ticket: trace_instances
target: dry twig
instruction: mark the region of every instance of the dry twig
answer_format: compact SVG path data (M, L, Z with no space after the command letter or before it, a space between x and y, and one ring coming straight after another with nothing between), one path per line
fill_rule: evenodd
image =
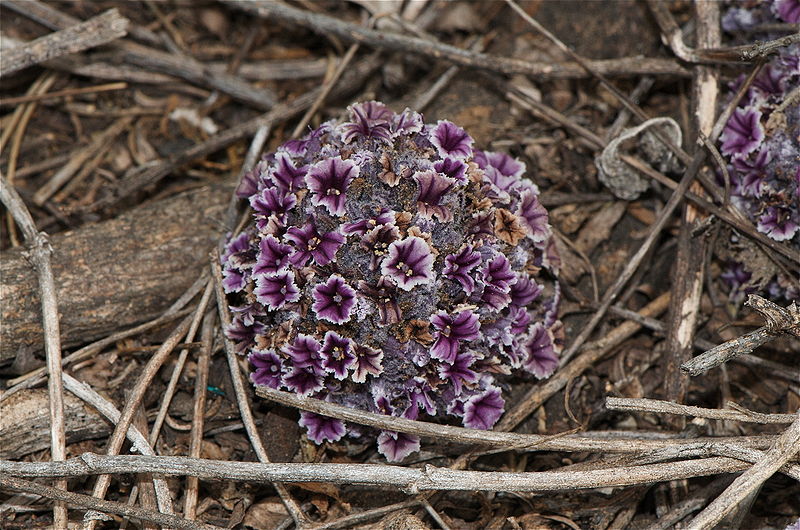
M0 174L0 201L13 216L20 228L29 246L30 258L37 272L41 299L45 349L47 365L51 429L51 458L55 461L65 460L66 456L64 421L63 388L58 309L55 286L50 259L51 249L47 235L36 230L34 222L27 208L17 193ZM54 510L54 525L58 528L66 528L68 517L66 507L63 503L56 503ZM66 491L67 485L66 481L58 481L56 486Z
M105 44L122 37L127 33L129 20L119 14L118 9L111 9L84 22L40 38L33 41L4 51L0 57L0 76L4 76L30 66L44 62L53 58L77 52Z

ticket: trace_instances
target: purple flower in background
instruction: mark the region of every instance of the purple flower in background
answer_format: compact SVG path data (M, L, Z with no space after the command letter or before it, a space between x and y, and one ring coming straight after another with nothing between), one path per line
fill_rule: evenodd
M256 280L256 287L254 291L257 300L268 308L274 310L280 309L288 303L297 302L300 298L300 292L295 283L295 277L293 272L289 271L258 276Z
M434 258L427 243L421 237L411 236L405 239L393 242L388 249L388 253L381 265L381 273L390 279L402 289L408 291L420 284L428 283L432 278Z
M268 234L259 242L259 251L256 262L253 269L253 274L265 274L276 273L286 268L289 263L289 257L293 250L291 246L281 243L278 239L273 236Z
M355 383L365 383L368 374L375 376L379 376L383 371L382 361L384 354L382 350L375 349L365 345L353 343L353 348L355 359L354 367L351 378Z
M345 379L347 375L347 370L355 364L356 358L352 350L351 340L340 335L333 331L326 331L324 338L324 342L320 352L322 359L322 367L328 372L333 374L339 380Z
M418 437L412 435L390 431L382 431L377 438L379 452L385 456L389 462L399 462L409 455L419 450L420 446L420 441Z
M722 154L734 157L743 157L756 150L761 143L764 137L764 131L760 121L762 115L760 111L754 109L742 108L738 108L734 112L727 124L720 138L722 142Z
M324 266L334 260L336 253L344 241L344 237L336 232L328 232L321 235L312 223L308 223L301 227L292 227L287 231L286 239L295 246L295 250L288 260L296 267L304 267L312 259L317 265Z
M429 218L435 216L441 221L447 222L453 220L453 215L449 208L440 205L441 201L444 196L454 185L454 181L449 178L434 171L417 172L414 177L417 182L419 190L417 198L419 212L424 216Z
M308 171L308 166L295 166L287 153L277 153L275 156L275 165L269 174L272 180L279 189L285 192L296 192L304 187L305 177Z
M444 312L439 312L431 318L431 322L436 330L435 342L431 350L431 357L447 363L455 363L461 341L470 341L478 338L480 324L477 316L470 310L464 310L455 315L450 315Z
M345 212L345 200L347 190L352 180L359 175L359 167L349 160L343 160L339 157L334 157L320 162L311 167L305 177L305 181L308 187L312 192L312 204L325 207L331 215L342 216Z
M734 291L740 289L738 288L751 280L752 274L744 268L744 265L740 263L729 263L726 269L721 273L720 278L727 284L730 289Z
M499 389L491 387L484 392L468 399L464 405L464 425L469 428L486 430L491 429L503 413L505 402L501 396Z
M345 143L350 143L355 140L372 138L383 141L389 141L391 137L391 124L394 114L386 106L381 103L373 101L351 105L348 109L350 113L352 121L342 126L343 130L342 139Z
M548 333L547 329L540 323L536 323L532 327L529 338L526 344L527 354L527 358L523 365L525 369L540 379L548 377L553 373L558 366L558 357L552 339Z
M321 283L314 287L312 297L314 301L312 308L318 318L323 319L335 324L341 324L349 320L351 311L355 303L355 290L350 287L341 276L335 274L330 276L325 283Z
M313 441L318 445L325 441L335 442L342 438L346 431L344 422L340 420L301 410L300 415L299 426L307 428L308 438Z
M768 236L777 241L786 241L793 238L800 228L798 223L798 219L793 219L792 213L788 208L777 206L771 206L766 209L765 213L758 218L757 229Z
M776 15L783 21L792 24L800 23L800 0L774 0L772 8Z
M472 154L472 148L473 140L463 129L448 121L442 120L434 127L431 134L430 141L437 149L442 158L448 157L452 158L461 159L469 158Z
M447 278L458 282L464 290L467 295L471 295L475 288L475 282L471 275L472 271L481 263L481 257L479 252L475 251L471 245L465 245L457 253L446 256L445 261L445 266L441 274Z
M475 360L474 355L468 352L464 352L456 355L452 364L443 363L439 367L438 372L440 376L445 379L449 379L453 386L457 395L462 394L462 384L472 384L478 381L478 375L470 369Z
M473 151L473 141L463 129L446 120L427 126L420 114L408 109L400 114L375 101L350 105L347 121L329 121L269 153L247 174L238 191L249 198L252 216L249 225L226 243L222 258L223 280L234 321L224 330L238 352L249 357L253 383L372 412L423 421L453 416L469 427L490 428L503 412L504 402L497 386L511 384L517 375L530 379L547 371L548 354L556 358L561 345L557 308L560 290L555 279L559 262L545 209L538 200L539 188L523 178L524 164L505 154ZM393 462L419 450L419 438L391 431L380 432L304 412L299 421L315 443L336 441L346 436L377 440L379 451ZM740 202L741 180L732 178L732 204ZM760 163L754 154L741 160L755 166Z
M279 356L272 350L263 351L255 350L248 356L249 363L254 367L254 371L250 375L251 380L254 384L266 386L276 389L280 388L282 384L282 365Z
M467 166L463 160L450 158L444 158L444 159L433 164L433 168L436 172L440 173L448 177L460 185L467 184L467 178L466 176Z

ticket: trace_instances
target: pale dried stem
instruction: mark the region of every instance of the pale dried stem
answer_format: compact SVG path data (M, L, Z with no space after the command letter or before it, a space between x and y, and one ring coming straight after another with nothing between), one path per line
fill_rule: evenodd
M256 483L294 483L311 482L399 488L408 493L414 494L424 491L510 491L525 492L570 491L585 489L628 486L741 471L750 465L733 458L717 457L652 464L583 471L506 472L462 471L428 465L418 468L378 464L298 463L275 463L219 461L176 456L104 455L85 453L80 456L64 462L20 462L0 460L0 473L7 476L50 478L55 477L77 477L102 474L153 473L175 476L193 475L205 480L227 480Z
M687 528L694 530L701 530L714 528L745 499L754 492L769 478L800 451L800 412L798 412L794 422L775 442L772 448L768 450L760 460L734 480L728 488L691 521Z
M796 414L765 414L742 410L723 410L684 405L668 401L643 398L628 398L606 397L606 408L610 410L653 413L658 414L671 414L721 420L748 422L766 424L790 424L795 420Z
M71 505L89 509L97 512L112 513L145 521L150 521L168 528L181 528L191 530L219 530L220 527L190 521L174 515L164 514L128 505L124 503L102 500L86 495L68 492L33 482L9 476L3 476L0 485L0 489L30 493Z
M17 192L0 173L0 201L13 216L21 230L29 249L30 259L37 272L41 299L44 340L48 378L48 390L50 413L51 457L55 462L66 459L66 447L64 419L63 387L58 309L54 277L52 272L50 256L52 251L47 234L37 231L32 216ZM54 507L54 528L67 528L68 518L66 505L58 501ZM57 481L55 486L66 491L67 487L66 481Z

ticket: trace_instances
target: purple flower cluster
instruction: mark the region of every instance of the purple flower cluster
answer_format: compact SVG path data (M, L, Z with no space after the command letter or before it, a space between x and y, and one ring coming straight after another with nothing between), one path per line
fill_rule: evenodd
M758 231L773 239L800 250L800 91L800 45L796 44L785 48L766 65L761 70L726 125L720 139L720 151L726 160L730 177L731 202L755 224ZM800 278L782 271L766 272L752 261L752 255L736 255L735 251L729 258L721 277L730 290L731 298L741 300L747 293L759 291L777 301L790 301L800 299ZM800 0L776 0L763 3L758 9L749 11L744 8L733 8L726 16L743 18L748 13L764 22L782 21L795 23L800 21ZM735 233L730 243L732 248L741 243ZM738 88L741 78L731 86L731 94Z
M515 375L549 376L557 368L562 328L556 314L560 293L556 278L560 263L536 185L521 178L526 166L506 154L475 151L471 136L448 120L425 125L421 115L408 109L398 114L377 101L351 105L347 122L327 122L300 140L292 140L265 157L245 178L236 193L250 201L254 222L239 235L228 239L222 260L225 287L234 319L226 332L241 353L249 355L252 382L373 412L413 419L458 417L467 428L490 429L506 407L501 391ZM349 429L339 420L302 412L300 422L313 442L336 441L346 435L365 436L363 429ZM377 434L378 450L390 460L400 460L420 448L417 437L385 430Z

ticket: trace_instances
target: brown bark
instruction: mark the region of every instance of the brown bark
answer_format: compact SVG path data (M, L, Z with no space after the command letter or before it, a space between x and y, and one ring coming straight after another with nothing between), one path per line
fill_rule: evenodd
M230 187L214 187L195 190L167 199L143 205L110 221L85 226L73 231L55 235L50 239L53 247L52 263L57 289L62 345L68 347L87 342L156 317L190 286L207 262L207 254L221 235L225 210L230 196ZM11 360L22 350L41 351L43 347L40 306L36 276L22 249L12 249L0 256L0 366Z

